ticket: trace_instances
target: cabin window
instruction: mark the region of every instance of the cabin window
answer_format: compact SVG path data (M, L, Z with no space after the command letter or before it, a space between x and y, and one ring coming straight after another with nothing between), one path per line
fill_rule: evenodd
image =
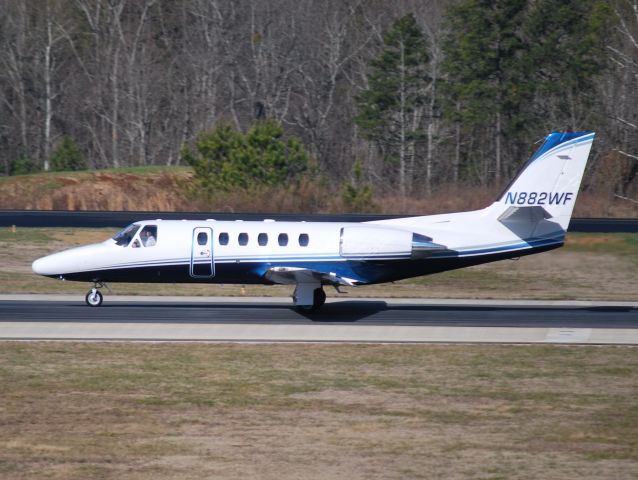
M207 245L208 241L208 234L205 232L199 232L197 236L197 241L198 245L203 246Z
M308 234L304 233L303 233L299 235L299 240L298 238L299 244L300 246L304 247L308 246L309 242L309 238Z
M238 241L239 245L244 246L248 244L248 240L249 238L247 233L240 233L238 236Z
M157 225L146 225L140 233L140 239L144 247L151 247L156 245L157 239Z
M288 235L285 233L280 233L278 237L278 244L283 247L287 246L288 242Z
M223 232L219 234L219 238L218 238L220 246L221 245L228 245L229 241L229 237L228 233L224 232Z
M119 232L114 236L112 238L118 246L127 247L141 226L133 224L128 226Z
M265 233L260 233L258 236L258 242L259 246L266 246L268 242L268 235Z

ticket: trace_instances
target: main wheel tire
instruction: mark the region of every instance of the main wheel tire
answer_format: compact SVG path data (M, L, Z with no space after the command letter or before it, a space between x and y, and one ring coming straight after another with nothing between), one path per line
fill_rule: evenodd
M325 303L326 299L326 294L323 288L318 288L314 290L313 295L313 309L317 309L319 308Z
M93 307L97 307L101 305L103 300L103 296L100 292L96 290L95 292L91 291L88 292L85 298L86 304Z

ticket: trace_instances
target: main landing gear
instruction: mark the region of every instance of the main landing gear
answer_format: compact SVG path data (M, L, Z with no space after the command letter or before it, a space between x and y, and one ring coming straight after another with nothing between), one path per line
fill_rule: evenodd
M300 310L307 312L316 310L324 304L326 300L326 295L321 285L312 283L310 284L299 283L296 287L293 296L294 305Z
M110 291L110 290L106 284L102 282L94 282L93 288L86 294L85 299L86 304L93 307L97 307L101 305L103 301L103 294L98 290L103 287Z

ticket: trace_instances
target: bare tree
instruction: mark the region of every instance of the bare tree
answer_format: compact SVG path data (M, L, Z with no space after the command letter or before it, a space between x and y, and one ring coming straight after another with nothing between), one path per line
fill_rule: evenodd
M45 0L45 12L43 34L43 58L41 68L44 87L43 98L44 109L43 144L43 170L49 170L50 155L53 141L52 126L54 114L54 102L61 92L63 82L56 77L63 63L63 54L58 53L65 37L65 28L61 26L64 21L65 13L63 9L65 3L60 0Z
M612 121L613 131L611 132L617 143L615 150L620 158L629 163L626 175L621 179L620 192L623 195L627 194L631 184L635 182L638 177L638 119L635 112L638 108L638 99L636 93L638 89L638 0L616 0L614 4L614 13L618 21L617 33L619 41L609 43L606 48L610 54L610 59L615 68L616 77L607 76L603 82L608 114Z
M299 66L299 74L294 90L291 110L286 122L297 127L307 141L309 149L316 158L322 158L333 171L343 171L343 162L340 161L339 144L348 143L354 127L346 121L352 116L348 111L349 98L355 87L353 77L354 60L368 47L375 33L364 27L355 31L361 1L350 5L339 1L318 5L310 0L305 7L310 14L305 19L303 31L304 50L308 52ZM351 162L346 162L346 171L350 170ZM352 157L352 153L348 152L345 157Z
M3 0L1 6L3 13L2 20L3 46L0 50L0 77L2 81L2 102L17 126L17 138L18 148L12 154L34 155L34 145L30 142L29 129L30 110L29 91L28 85L32 78L33 63L29 62L31 38L29 38L30 32L28 25L28 4L24 2L13 2L9 0Z

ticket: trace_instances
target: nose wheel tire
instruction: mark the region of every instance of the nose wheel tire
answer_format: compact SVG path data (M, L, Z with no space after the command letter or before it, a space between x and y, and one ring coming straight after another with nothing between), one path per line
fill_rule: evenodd
M89 291L86 296L85 298L86 304L93 307L97 307L101 305L103 300L103 296L100 292L95 289Z

